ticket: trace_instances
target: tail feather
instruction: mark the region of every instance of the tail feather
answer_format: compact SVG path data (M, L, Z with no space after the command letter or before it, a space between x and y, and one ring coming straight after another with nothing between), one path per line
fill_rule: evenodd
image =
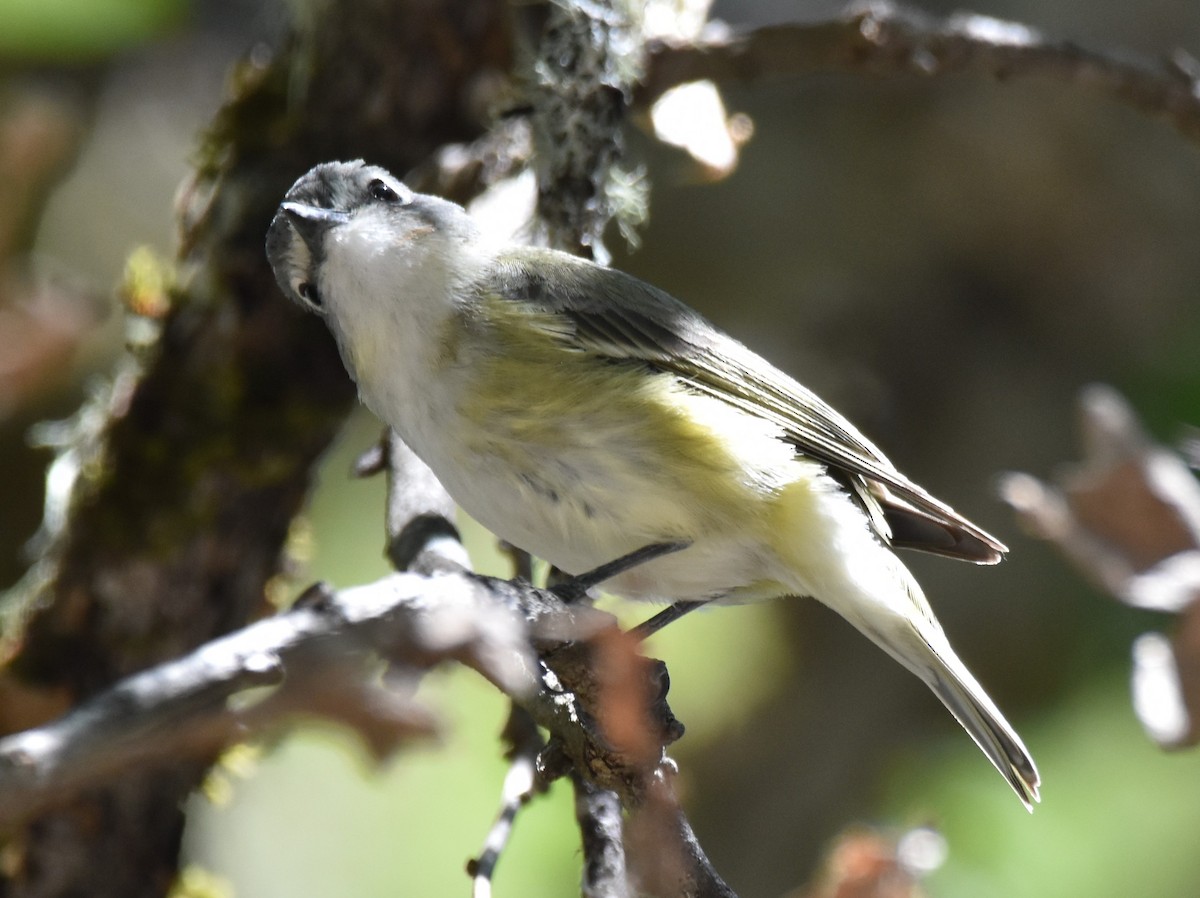
M1040 777L1033 759L1017 734L953 650L937 622L930 617L917 616L910 619L892 618L889 626L883 628L856 621L858 628L924 682L950 711L1009 784L1029 812L1039 800Z
M951 712L1010 785L1027 809L1032 811L1035 803L1039 801L1040 778L1034 761L1018 736L976 681L952 652L952 663L947 664L937 651L932 652L939 664L931 668L926 681L932 690Z
M867 635L926 683L959 722L1009 784L1029 812L1039 800L1040 779L1035 763L1019 737L953 649L916 581L899 560L889 552L886 557L891 573L903 587L910 603L896 603L887 615L863 616L861 612L850 618Z
M862 512L842 491L823 492L800 480L782 494L783 517L778 532L790 538L776 547L792 579L781 578L795 594L814 596L843 617L926 683L957 719L1030 811L1039 799L1040 779L1035 765L1023 743L951 647L919 585L896 555L883 546L863 523ZM1005 549L1002 544L989 537L997 556ZM796 533L811 537L803 541L793 540Z
M902 616L887 615L870 622L861 617L852 621L878 645L925 682L954 716L1005 779L1029 811L1039 800L1040 777L1033 759L1017 734L952 648L940 625L932 615L916 583L909 577L905 578L912 598L919 613Z

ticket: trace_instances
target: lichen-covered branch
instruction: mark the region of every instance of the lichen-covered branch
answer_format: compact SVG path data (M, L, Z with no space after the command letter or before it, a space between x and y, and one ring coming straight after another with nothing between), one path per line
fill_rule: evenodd
M643 39L637 4L623 0L603 0L592 3L550 3L523 10L526 25L534 34L526 68L538 189L537 212L548 245L607 263L609 256L603 244L604 230L615 218L628 238L645 213L637 179L625 168L623 131L629 101L643 68Z
M629 898L631 892L626 864L621 805L615 792L596 788L576 773L571 777L575 795L575 813L580 832L584 858L581 895L585 898Z

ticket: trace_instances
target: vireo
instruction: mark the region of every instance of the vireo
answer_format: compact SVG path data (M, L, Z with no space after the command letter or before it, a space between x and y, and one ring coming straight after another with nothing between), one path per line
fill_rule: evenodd
M687 547L624 571L603 585L611 594L650 601L738 603L788 595L814 597L832 608L925 682L956 717L1029 809L1038 798L1039 774L1023 743L952 649L918 584L891 549L905 547L985 564L998 562L1006 547L902 475L870 441L828 404L671 296L626 274L567 254L488 240L460 205L412 191L383 169L358 162L319 164L292 185L270 227L266 250L283 293L324 318L365 403L427 463L462 508L496 535L573 575L649 546L684 542Z

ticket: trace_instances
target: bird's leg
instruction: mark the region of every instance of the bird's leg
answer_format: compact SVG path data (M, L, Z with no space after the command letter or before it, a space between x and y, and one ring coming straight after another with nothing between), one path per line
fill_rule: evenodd
M679 601L669 606L629 631L639 642L655 634L669 624L707 603L706 599L699 601Z
M657 558L683 550L689 546L689 541L650 544L579 575L566 580L553 587L551 591L566 603L576 602L584 596L589 589L617 575Z

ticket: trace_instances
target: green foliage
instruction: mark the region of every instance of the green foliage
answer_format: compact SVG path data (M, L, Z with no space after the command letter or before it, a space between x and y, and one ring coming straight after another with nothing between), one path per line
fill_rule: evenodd
M105 57L158 36L179 22L187 8L186 0L0 0L0 57L19 60L89 61Z

